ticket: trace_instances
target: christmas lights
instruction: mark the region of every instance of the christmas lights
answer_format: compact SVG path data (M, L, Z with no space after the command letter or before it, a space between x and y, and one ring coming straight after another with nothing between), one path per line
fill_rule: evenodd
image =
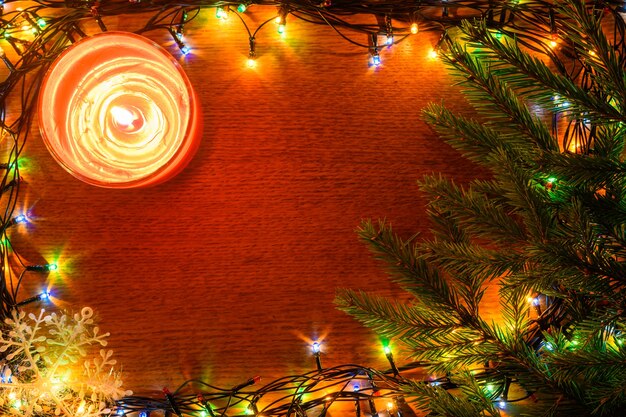
M372 39L386 35L386 45L396 44L403 34L418 34L418 20L423 31L438 30L444 33L430 54L435 59L446 47L446 29L458 25L460 21L451 10L456 7L474 10L474 17L494 16L490 22L498 38L516 36L531 47L543 48L559 42L559 19L552 8L540 2L507 2L497 6L492 2L435 2L429 5L412 2L397 5L395 13L389 14L388 4L368 4L367 14L373 14L386 22L382 27L349 24L339 17L348 14L361 15L361 6L334 4L326 0L320 6L308 3L290 2L288 8L282 10L278 31L284 34L287 13L292 17L354 31L359 36L365 34ZM12 24L4 26L3 42L21 58L13 64L3 51L0 55L9 72L8 80L4 82L3 98L29 73L34 74L44 61L50 62L57 58L66 45L85 37L79 26L81 19L93 18L105 32L101 16L119 16L136 11L153 12L155 17L142 31L156 30L168 26L183 55L191 51L183 42L183 25L189 21L186 9L198 11L203 8L216 7L216 17L226 19L231 6L243 14L251 4L235 3L194 3L159 5L144 4L139 2L119 2L77 5L44 1L42 8L54 9L60 16L41 18L33 10L19 10L4 14L4 19ZM257 409L259 396L272 390L242 391L259 380L254 378L229 390L218 390L205 396L206 400L195 403L178 392L165 392L165 401L128 397L119 401L115 413L119 415L134 413L141 417L148 417L151 411L162 410L179 415L205 412L211 415L226 415L228 405L214 410L207 401L234 399L233 406L248 403L255 415L266 412L270 415L288 415L296 409L310 409L345 399L357 403L357 413L360 398L366 401L372 414L376 413L375 396L382 391L377 386L382 386L396 395L405 381L400 378L390 347L385 347L385 353L391 365L393 376L359 367L323 369L319 360L320 348L314 344L313 351L316 356L317 370L304 378L313 386L321 381L343 381L348 388L356 376L371 383L370 388L354 383L349 395L345 390L336 390L326 401L326 396L301 403L301 394L293 394L292 402L279 405L270 410ZM132 127L137 119L130 109L122 107L112 107L110 115L119 128ZM19 173L15 174L18 155L12 155L10 161L4 164L6 171L2 192L9 191L19 185ZM3 305L13 309L38 300L45 301L51 297L47 291L16 304L16 294L3 293ZM575 101L555 95L553 100L556 111L565 111L576 105ZM180 21L166 23L158 18L158 13L166 9L181 12ZM374 66L381 66L381 60L376 40L372 45L358 45L369 49ZM25 271L51 272L57 270L57 264L24 266ZM255 36L248 31L250 43L248 66L254 66L256 61ZM586 50L582 58L571 51L572 61L577 64L598 54L592 50ZM522 29L535 26L545 29L545 34L526 35ZM9 132L22 141L29 124L18 123L22 130ZM4 225L22 223L26 217L9 215ZM546 310L537 313L544 317L555 309L542 297ZM31 108L35 97L26 95L21 108ZM441 18L428 18L428 11L434 8L441 9ZM294 378L285 385L296 386L303 387L303 379ZM545 189L555 189L556 178L548 178ZM20 409L24 404L17 398L13 398L12 408ZM624 11L622 5L607 9L607 14ZM451 381L431 381L432 386L447 386ZM509 400L504 396L496 403L502 409ZM540 342L546 350L555 350L555 344ZM538 308L541 304L538 297L533 297L530 303ZM84 413L88 406L82 401L76 409ZM21 114L18 119L22 121L28 120L29 115ZM50 39L60 40L57 47ZM623 341L616 338L615 344L621 345ZM270 4L284 7L284 3ZM41 77L32 81L41 83ZM5 318L10 310L4 309ZM240 396L248 396L243 402Z
M58 270L58 265L55 263L49 263L51 264L37 265L30 265L25 268L28 271L45 272L49 272Z

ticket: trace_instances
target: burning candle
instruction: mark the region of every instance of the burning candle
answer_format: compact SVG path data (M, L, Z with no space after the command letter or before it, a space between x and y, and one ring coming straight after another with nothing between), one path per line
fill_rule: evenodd
M201 133L201 116L199 102L184 71L167 51L145 37L125 32L105 32L75 43L61 54L52 64L45 76L41 86L38 107L40 129L44 142L55 159L70 173L81 180L93 185L112 188L130 188L147 186L163 182L179 173L191 159L198 145Z

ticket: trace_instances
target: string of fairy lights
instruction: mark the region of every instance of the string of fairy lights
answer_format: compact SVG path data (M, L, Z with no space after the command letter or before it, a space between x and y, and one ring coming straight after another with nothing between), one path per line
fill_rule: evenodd
M164 415L209 417L226 416L293 416L302 417L310 415L325 416L335 406L345 412L345 407L351 408L356 416L405 417L416 416L404 397L407 385L419 383L449 389L458 387L449 376L434 376L420 380L405 378L402 374L425 368L427 364L416 362L399 367L395 363L391 347L385 341L382 350L390 365L390 369L383 371L356 365L346 365L324 368L321 361L322 347L319 342L313 342L310 349L318 369L299 375L293 375L277 379L256 389L251 388L260 383L260 377L254 377L232 388L219 388L198 380L188 380L173 392L164 387L161 398L130 396L117 402L114 415L136 415L140 417L147 417L156 412ZM533 395L529 391L514 397L510 395L511 384L517 382L500 374L497 369L487 367L473 370L476 378L483 381L483 389L500 409L505 409L508 404L525 400Z
M573 47L559 37L566 18L560 15L553 2L514 0L494 2L490 0L430 0L418 1L396 0L371 1L361 0L218 1L194 0L183 2L160 0L40 0L26 3L0 0L0 57L6 68L6 76L0 84L0 125L2 138L8 151L1 169L0 191L4 207L0 219L0 255L2 262L0 281L0 318L4 319L27 304L46 300L53 296L48 288L33 296L20 299L22 283L33 274L53 274L60 266L55 263L30 264L15 251L9 238L11 230L30 221L28 212L17 212L23 164L23 149L29 135L41 82L48 67L61 52L94 29L107 32L110 18L132 14L145 23L136 33L164 31L170 34L182 55L193 54L193 39L188 39L186 28L202 13L211 13L218 19L236 19L248 41L247 66L254 67L263 52L261 31L272 28L282 37L288 32L289 22L296 20L329 27L340 39L366 51L370 67L382 67L385 50L420 32L436 32L441 36L432 49L433 58L444 48L463 19L484 19L498 37L514 38L527 48L550 58L560 70L586 88L592 89L594 81L591 71ZM385 415L401 417L413 413L403 400L404 372L422 368L427 364L416 363L397 368L389 345L383 349L391 368L385 372L354 365L323 368L321 359L322 347L316 341L311 347L316 369L303 374L281 378L259 387L259 378L253 378L233 388L223 389L195 380L188 381L172 392L165 390L162 395L154 398L134 396L124 398L115 404L113 414L146 417L155 412L179 416L233 416L240 415L289 416L326 415L334 404L352 402L355 415ZM553 116L553 133L561 138L563 149L582 153L588 152L594 133L585 119L567 118L563 132L560 118L567 114L568 103L556 96ZM529 343L537 350L542 348L541 331L550 323L560 323L565 319L559 300L538 294L529 300L536 310L535 328L530 332ZM476 376L499 407L527 398L531 393L512 398L508 391L514 381L487 366L476 371ZM626 56L625 27L621 13L626 12L626 7L622 1L595 2L591 8L614 26L613 46ZM257 8L276 10L276 14L253 28L246 16ZM450 377L424 379L420 383L455 388ZM10 98L19 102L19 113L6 113ZM547 178L545 188L556 187L557 179Z

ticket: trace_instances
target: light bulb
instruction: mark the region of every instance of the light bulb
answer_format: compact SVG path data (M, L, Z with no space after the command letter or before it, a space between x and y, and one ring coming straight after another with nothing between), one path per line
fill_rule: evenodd
M23 223L27 222L27 219L25 215L24 214L20 214L14 218L14 222L17 223Z

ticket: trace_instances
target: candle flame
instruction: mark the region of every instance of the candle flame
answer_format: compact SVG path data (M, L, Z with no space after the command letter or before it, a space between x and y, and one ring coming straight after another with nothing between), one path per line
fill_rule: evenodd
M133 113L127 109L123 107L117 106L113 106L110 111L113 118L118 125L125 126L131 126L136 119Z

